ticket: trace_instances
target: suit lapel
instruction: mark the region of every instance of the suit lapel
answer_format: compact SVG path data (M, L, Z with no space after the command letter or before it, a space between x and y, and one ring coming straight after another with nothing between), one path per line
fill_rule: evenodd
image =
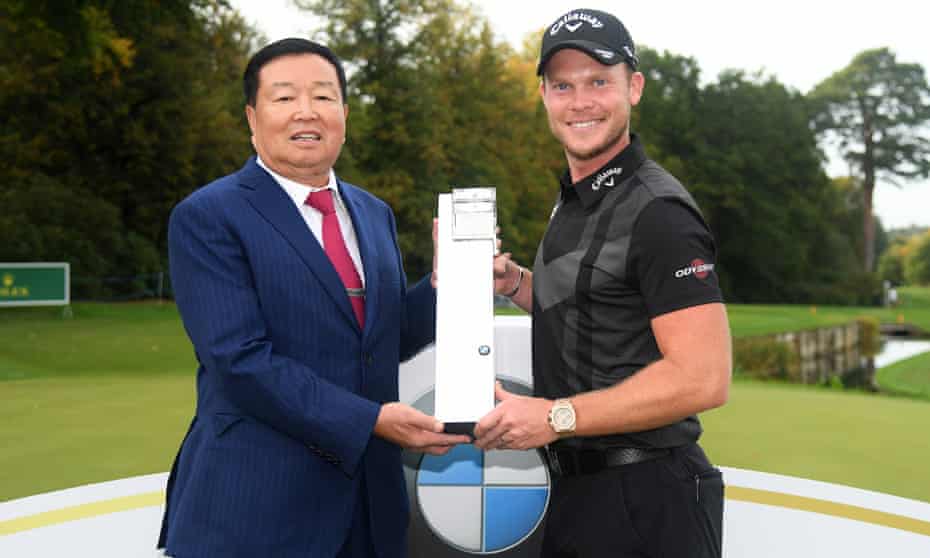
M258 166L253 156L239 172L239 181L247 201L291 244L304 262L347 319L358 329L358 323L356 319L343 284L320 244L309 229L292 201L285 192L264 169Z
M366 296L365 301L365 332L369 331L375 322L376 313L380 302L379 298L378 254L375 248L376 232L373 228L375 220L366 214L365 209L357 188L340 180L339 185L341 195L349 211L355 231L358 243L364 271Z

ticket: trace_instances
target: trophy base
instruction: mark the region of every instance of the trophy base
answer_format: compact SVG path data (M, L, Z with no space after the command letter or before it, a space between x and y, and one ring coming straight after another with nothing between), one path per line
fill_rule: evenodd
M469 435L474 441L474 429L476 425L476 422L448 422L444 424L444 432L448 434L456 434Z

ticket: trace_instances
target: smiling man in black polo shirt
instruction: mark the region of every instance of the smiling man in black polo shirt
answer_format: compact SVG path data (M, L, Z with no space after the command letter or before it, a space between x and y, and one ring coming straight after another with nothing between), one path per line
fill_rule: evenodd
M495 262L498 292L506 292L518 306L533 313L533 366L535 397L516 396L498 387L499 405L476 425L477 446L486 449L525 449L545 447L554 482L543 547L544 557L720 557L722 544L723 484L719 470L713 467L697 444L702 429L695 414L726 403L731 375L731 352L728 322L717 279L714 240L693 198L673 176L647 157L638 138L629 132L630 112L643 95L644 83L630 34L616 17L597 10L575 10L564 15L545 30L538 71L551 131L564 147L568 168L560 183L559 197L531 272L502 257Z

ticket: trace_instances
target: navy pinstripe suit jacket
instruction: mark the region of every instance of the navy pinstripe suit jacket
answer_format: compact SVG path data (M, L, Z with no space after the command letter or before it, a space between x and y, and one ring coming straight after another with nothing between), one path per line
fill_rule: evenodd
M427 278L407 290L393 215L387 204L355 186L340 181L340 191L352 217L363 262L366 290L365 331L360 331L344 288L329 260L286 193L252 158L243 168L196 191L173 210L169 227L170 270L178 308L198 359L196 414L172 468L159 546L178 558L330 557L336 554L349 530L363 475L371 514L371 535L381 556L403 556L409 513L399 448L371 435L382 402L398 401L398 364L433 341L435 329L435 294Z

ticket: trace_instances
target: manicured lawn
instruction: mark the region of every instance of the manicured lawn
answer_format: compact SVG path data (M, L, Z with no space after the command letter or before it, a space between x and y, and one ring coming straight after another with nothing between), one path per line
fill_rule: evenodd
M729 304L727 308L732 334L737 337L764 335L786 331L793 331L845 324L860 317L874 315L877 310L852 307L828 307L789 305L745 305Z
M195 358L173 304L75 304L72 319L63 318L60 309L0 309L0 472L0 501L72 486L167 470L193 413ZM925 428L930 422L930 401L833 391L829 389L736 381L728 406L705 414L705 444L713 459L720 464L837 482L930 501L930 485L926 471L930 450L915 442L926 438ZM809 307L734 305L729 308L734 334L740 336L844 322L866 312L894 318L897 312L916 317L913 322L930 331L930 290L902 291L902 306L892 311L877 309L820 308L814 314ZM930 358L919 357L889 368L896 385L914 385L925 390L930 381Z
M930 400L930 353L924 353L877 370L877 380L882 389L891 393Z
M731 304L727 306L732 333L736 337L760 335L843 324L861 317L873 317L884 323L905 322L914 324L930 334L930 288L908 287L899 289L899 304L893 308L875 308L804 305L749 305Z
M899 305L893 308L838 307L834 306L800 305L727 304L727 308L731 331L734 337L756 336L788 331L792 331L844 324L861 317L873 317L882 322L892 323L897 321L911 323L930 333L930 288L908 287L899 289ZM499 309L498 314L525 314L520 309Z
M153 374L190 374L196 361L173 303L132 303L128 304L77 304L72 306L72 318L63 318L61 308L0 308L0 380L111 375L126 377Z
M173 304L74 304L72 318L63 318L61 308L24 308L0 309L0 437L0 501L60 488L167 470L194 411L195 358Z
M922 442L927 439L926 427L930 422L930 402L926 401L832 390L828 388L743 381L736 381L732 387L730 400L724 407L703 414L701 418L705 429L703 444L711 458L719 464L844 484L930 502L930 485L927 464L930 460L930 445Z
M0 448L0 501L68 487L169 470L179 444L193 415L194 403L194 374L187 376L172 373L161 375L138 375L124 378L116 375L86 376L78 378L45 378L0 382Z

